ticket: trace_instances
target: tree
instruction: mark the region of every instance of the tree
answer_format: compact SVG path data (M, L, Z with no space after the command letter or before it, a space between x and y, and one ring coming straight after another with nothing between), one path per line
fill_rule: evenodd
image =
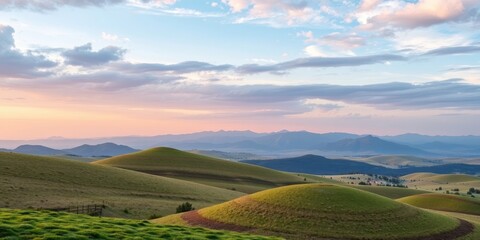
M195 210L195 209L191 203L187 202L180 204L176 209L176 213L180 213L189 211L194 210Z

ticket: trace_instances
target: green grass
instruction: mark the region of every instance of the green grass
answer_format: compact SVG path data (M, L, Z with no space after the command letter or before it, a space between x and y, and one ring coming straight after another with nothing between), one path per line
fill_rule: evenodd
M193 228L177 226L169 226L154 224L147 221L92 217L84 215L77 215L58 212L4 209L0 209L0 239L10 240L19 239L53 240L56 239L73 239L77 240L86 239L103 239L107 240L128 239L136 239L140 240L149 239L189 239L193 240L224 239L272 239L267 237L250 235L224 231L218 231L201 228Z
M305 177L252 165L225 160L215 158L178 150L173 148L159 147L138 152L110 158L94 162L94 164L111 166L128 169L159 175L188 180L218 187L230 189L234 189L238 191L249 193L265 189L288 184L304 182ZM318 182L317 179L306 177L308 182Z
M407 188L392 187L378 186L361 186L357 185L355 186L350 186L361 190L362 190L377 194L386 197L393 199L396 199L405 197L419 194L428 193L427 191L413 189Z
M404 203L418 207L436 210L463 213L475 215L480 215L480 201L470 197L466 197L453 195L430 193L415 195L398 199L398 201Z
M0 207L19 208L48 208L97 203L105 201L109 208L106 214L128 218L147 218L151 215L155 214L164 216L175 212L175 207L186 201L192 202L196 208L208 206L226 201L244 195L241 193L181 180L151 175L134 171L55 158L8 153L0 153ZM124 214L123 209L128 209L130 214Z
M353 159L351 160L355 160L381 166L389 167L412 166L431 166L436 164L437 162L428 159L411 156L391 155L386 155L382 156L376 156L364 158L357 159Z
M480 177L470 176L472 175L456 174L444 174L422 173L416 173L401 177L406 180L406 185L410 188L418 189L443 193L445 193L448 189L451 193L453 189L459 189L460 193L466 194L469 189L473 187L474 188L480 189ZM438 190L440 188L443 190ZM434 190L437 189L438 191Z
M352 239L372 239L403 238L425 236L451 230L457 227L460 222L456 219L436 214L412 207L372 193L345 186L329 184L303 184L283 187L267 190L233 200L225 203L202 209L198 212L205 218L216 221L255 228L255 233L287 237L293 239L331 238ZM165 223L186 224L176 214L156 221Z
M480 177L470 176L472 175L458 174L442 174L422 173L416 173L414 174L410 174L403 177L405 179L412 180L425 181L429 181L441 183L456 183L463 182L476 181L480 181Z

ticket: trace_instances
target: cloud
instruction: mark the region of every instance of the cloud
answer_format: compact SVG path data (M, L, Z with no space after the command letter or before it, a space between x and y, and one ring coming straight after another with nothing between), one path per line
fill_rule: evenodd
M104 64L110 62L114 61L121 60L126 51L126 50L114 46L110 46L103 48L98 51L92 51L92 47L91 43L87 43L87 44L80 46L74 48L63 52L62 55L65 59L65 62L70 65L89 67L90 66L96 66Z
M378 84L354 86L321 84L311 85L286 86L264 85L236 86L217 86L216 95L220 100L224 101L259 103L267 104L303 101L309 99L317 99L347 103L348 104L360 104L367 105L382 109L462 109L480 109L480 85L466 83L458 79L439 81L417 84L395 82Z
M62 7L66 6L79 7L87 7L91 6L98 7L124 3L130 3L139 5L160 6L175 4L176 0L0 0L0 9L27 9L37 11L48 11L55 10Z
M327 46L335 50L340 50L344 52L346 51L351 53L351 50L365 45L366 43L365 39L361 36L355 33L343 34L338 32L334 32L323 36L318 38L314 36L312 31L305 32L301 32L297 35L305 37L305 43L313 43L317 45L311 45L310 53L315 46L318 50L320 46ZM304 49L306 53L311 56L325 56L325 54L319 55L313 55L308 53L307 49Z
M391 27L405 29L411 29L421 27L427 27L448 22L463 21L469 21L473 19L478 12L478 7L480 6L480 2L475 0L446 0L442 1L434 0L420 0L416 2L386 1L383 3L378 3L378 1L364 1L360 6L357 16L364 29L379 29L387 27Z
M422 55L433 55L437 56L444 55L466 54L478 52L480 52L480 46L459 46L455 47L445 47L432 50L425 53Z
M236 22L239 23L251 22L272 25L278 27L289 25L297 25L307 23L318 23L323 21L323 18L321 14L322 11L319 4L310 4L310 1L304 0L222 0L222 2L228 6L232 13L241 15Z
M269 65L248 64L240 66L237 69L238 72L244 74L251 74L267 72L280 74L286 71L299 68L315 68L334 67L357 66L365 65L382 63L394 61L405 61L408 59L399 55L386 54L382 55L361 56L355 57L317 57L301 58L290 61Z
M8 78L32 78L50 75L52 73L44 70L55 67L58 64L49 60L44 56L30 52L22 52L15 48L15 42L13 36L14 30L11 26L0 25L0 76Z
M218 72L231 70L235 66L226 64L222 65L214 65L209 63L194 61L188 61L175 64L144 63L123 63L113 64L112 67L120 71L133 73L156 72L167 72L180 74L187 73L207 71L214 71Z

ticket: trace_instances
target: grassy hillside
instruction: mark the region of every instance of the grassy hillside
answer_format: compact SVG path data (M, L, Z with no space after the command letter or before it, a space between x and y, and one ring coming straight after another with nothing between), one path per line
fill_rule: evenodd
M293 239L337 238L344 239L380 239L430 237L434 239L441 239L450 234L454 235L462 229L467 229L464 234L471 233L474 227L469 223L416 208L364 191L344 186L329 184L305 184L301 185L294 185L267 190L243 197L221 204L199 210L170 216L156 220L153 222L202 226L220 229L227 229L287 237Z
M441 192L451 191L450 192L454 189L459 189L460 193L465 194L471 188L480 189L480 177L462 174L444 174L422 173L416 173L401 177L406 180L406 184L411 188L416 188L431 191L435 191L435 189L443 188Z
M173 213L178 205L186 201L192 202L195 207L203 207L222 202L238 197L243 194L227 190L180 180L146 174L128 170L61 159L26 155L11 153L0 153L0 207L23 208L42 208L65 207L71 205L76 205L106 202L109 207L108 211L111 215L132 218L147 218L151 215L156 214L164 215Z
M111 166L143 172L158 175L188 180L218 187L236 190L249 193L273 187L287 184L304 182L304 177L256 166L225 160L210 157L182 151L171 148L161 147L134 153L110 158L94 162L94 164ZM307 181L318 181L307 177Z
M209 230L202 228L192 228L176 226L164 226L150 223L147 221L92 217L84 215L77 215L58 212L4 209L0 209L0 239L74 239L78 240L97 239L115 240L120 239L196 239L200 240L215 239L270 239L272 238L237 233L233 232Z
M380 195L386 197L393 199L396 199L420 194L429 193L426 191L413 189L405 188L394 187L374 186L352 186L352 187L366 191Z
M373 164L389 167L412 166L432 166L437 164L441 164L441 162L424 158L417 157L413 156L391 155L385 155L383 156L376 156L365 158L358 159L358 161L361 161Z
M430 193L415 195L402 198L397 201L418 207L436 210L454 212L464 213L474 215L480 215L480 201L470 197L465 197L453 195Z

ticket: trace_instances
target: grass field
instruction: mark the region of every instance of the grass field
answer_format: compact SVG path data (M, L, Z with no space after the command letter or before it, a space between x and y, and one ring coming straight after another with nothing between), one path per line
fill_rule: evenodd
M312 182L318 182L318 178L311 178L307 176L300 176L242 163L219 159L178 150L170 148L160 147L134 153L110 158L94 162L94 164L111 166L143 172L158 175L187 180L223 188L236 190L241 192L250 193L278 186L295 183Z
M442 162L438 160L432 160L413 156L391 155L384 155L380 156L376 156L361 158L348 158L352 160L368 163L375 165L383 166L391 168L397 168L403 166L432 166L437 164L441 164Z
M179 214L155 220L154 222L187 225L213 226L222 229L235 229L246 230L255 233L286 237L293 239L334 238L347 239L375 239L398 238L410 238L428 236L435 236L455 231L460 225L459 220L412 207L375 194L345 186L329 184L303 184L283 187L267 190L243 197L221 204L199 210L196 214L190 213Z
M419 190L406 188L393 187L375 186L362 186L357 185L353 186L350 187L352 187L366 191L373 193L393 199L396 199L410 196L420 194L428 193L428 191Z
M456 174L444 174L422 173L416 173L401 177L406 180L405 184L410 188L431 191L441 188L440 192L444 193L448 190L450 192L455 189L459 189L460 193L465 194L471 188L480 189L480 177L470 176L472 175Z
M466 197L460 196L443 194L431 193L427 193L425 194L415 195L402 198L397 200L397 201L418 207L436 210L452 212L456 212L474 215L480 215L480 200L475 199L470 197Z
M191 240L214 239L274 239L268 237L243 234L232 232L211 230L202 228L193 228L177 226L168 226L153 224L147 221L92 217L84 215L77 215L58 212L4 209L0 209L0 239L73 239L77 240L98 239L114 240L121 239L137 239L141 240L148 239L187 239Z
M186 201L192 202L198 208L220 203L244 195L241 193L181 180L151 175L128 170L67 160L10 153L0 153L0 207L17 208L49 208L106 202L108 209L106 214L128 218L147 218L154 214L164 216L175 212L175 208L180 204Z

